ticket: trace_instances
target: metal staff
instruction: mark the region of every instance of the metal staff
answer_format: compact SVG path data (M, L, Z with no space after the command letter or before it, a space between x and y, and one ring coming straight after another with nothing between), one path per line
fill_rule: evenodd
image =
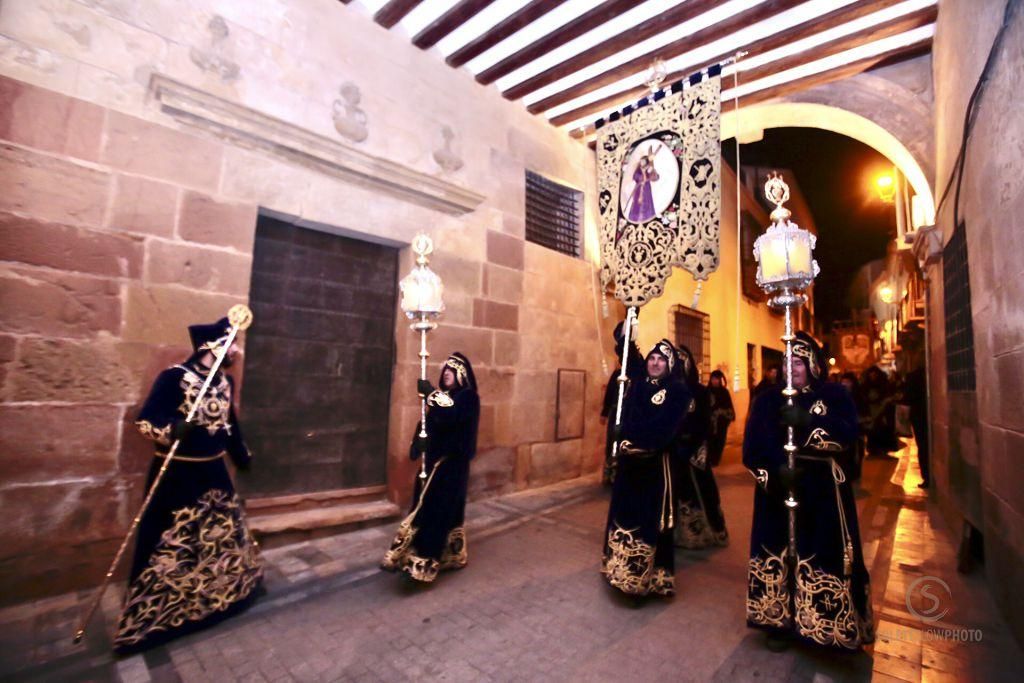
M420 349L419 353L420 363L420 376L421 380L427 380L427 360L430 354L427 349L427 332L435 328L437 324L427 320L427 313L421 313L420 320L413 324L412 329L420 332ZM421 396L421 413L419 437L423 444L428 436L426 426L426 418L427 396ZM421 467L418 477L422 480L427 479L426 464L426 447L421 450Z
M793 332L792 315L792 307L801 305L807 300L803 294L796 294L785 288L782 293L773 298L773 303L784 308L785 320L785 332L782 338L786 345L785 355L786 371L786 386L782 393L786 398L788 406L795 406L794 397L798 392L792 384L793 358L793 342L796 338ZM788 562L791 570L795 572L797 556L796 529L796 512L798 505L795 495L795 476L790 475L788 485L788 498L784 501L787 510L788 534ZM787 466L792 474L795 470L795 459L798 448L795 442L795 429L790 424L787 428L787 441L784 447L787 457Z
M82 641L88 624L99 605L111 579L153 498L158 486L169 466L180 444L180 439L176 439L164 457L164 461L148 490L147 494L128 531L116 553L92 602L81 620L73 638L75 645ZM229 309L228 316L231 328L224 344L215 352L215 360L185 419L186 423L192 421L212 381L240 330L248 329L252 321L252 312L247 306L240 304Z
M618 386L618 391L615 418L615 426L620 425L626 384L628 380L627 373L627 366L632 340L632 332L637 320L637 307L633 306L628 309L623 333L624 339L619 377L617 378ZM612 451L612 458L617 458L618 438L613 442Z

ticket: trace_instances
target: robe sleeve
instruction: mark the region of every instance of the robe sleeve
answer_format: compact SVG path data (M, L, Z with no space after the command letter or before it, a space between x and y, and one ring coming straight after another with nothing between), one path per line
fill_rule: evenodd
M631 410L630 415L623 428L623 441L629 441L636 448L644 450L661 450L667 448L675 441L684 422L688 417L688 407L692 397L685 385L679 383L665 386L666 400L655 410Z
M143 436L163 446L169 446L171 442L171 433L173 425L177 420L185 418L178 409L184 398L180 383L182 372L179 368L173 367L165 370L158 376L136 419L136 425Z
M252 454L245 443L240 425L238 421L234 405L235 395L233 379L229 375L228 380L231 387L232 401L229 411L229 433L227 443L227 451L233 462L240 468L246 468L250 465L252 458Z
M764 393L757 397L752 405L744 432L743 449L743 463L762 489L767 491L769 486L769 478L774 477L775 473L782 461L780 457L782 451L779 439L780 428L776 402L772 393Z

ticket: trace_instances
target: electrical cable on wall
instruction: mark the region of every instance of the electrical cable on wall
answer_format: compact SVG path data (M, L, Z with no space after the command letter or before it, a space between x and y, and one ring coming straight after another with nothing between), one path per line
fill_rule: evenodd
M986 88L1007 30L1012 22L1014 14L1021 4L1021 0L1007 0L1001 25L994 39L982 71L970 97L966 108L961 143L951 173L936 209L937 217L955 183L956 189L954 196L954 227L959 224L959 201L966 162L967 145L975 122L979 104Z

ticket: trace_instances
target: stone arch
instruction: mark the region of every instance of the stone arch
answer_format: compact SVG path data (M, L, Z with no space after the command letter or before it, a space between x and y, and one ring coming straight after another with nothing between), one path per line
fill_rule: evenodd
M858 114L835 106L813 103L784 101L763 104L740 110L740 139L749 139L765 129L787 127L808 127L828 130L860 141L877 151L891 161L907 179L915 194L919 195L927 208L934 212L934 195L924 167L911 151L894 135L878 124ZM723 112L723 139L735 136L735 112Z

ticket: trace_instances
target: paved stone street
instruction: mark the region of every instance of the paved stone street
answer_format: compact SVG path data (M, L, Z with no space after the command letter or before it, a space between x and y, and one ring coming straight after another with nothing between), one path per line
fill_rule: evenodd
M955 546L917 485L919 478L908 448L899 460L866 461L859 500L866 557L871 568L879 641L867 653L845 654L799 646L777 655L765 650L761 634L745 628L743 606L752 481L731 451L718 475L733 544L718 551L677 551L677 597L634 604L608 588L597 571L608 495L590 479L472 504L468 510L470 566L425 588L375 569L393 530L392 524L268 551L268 592L248 614L144 654L117 661L107 654L110 624L116 614L118 597L113 591L104 604L105 626L96 620L87 645L77 651L68 644L72 621L87 593L0 611L0 677L27 680L217 681L449 680L453 681L622 680L820 681L901 680L907 681L1018 680L1011 672L1024 669L1024 658L995 611L981 575L955 573ZM917 576L940 575L950 587L949 614L930 627L908 613L906 592ZM961 629L981 629L981 642L956 642Z

